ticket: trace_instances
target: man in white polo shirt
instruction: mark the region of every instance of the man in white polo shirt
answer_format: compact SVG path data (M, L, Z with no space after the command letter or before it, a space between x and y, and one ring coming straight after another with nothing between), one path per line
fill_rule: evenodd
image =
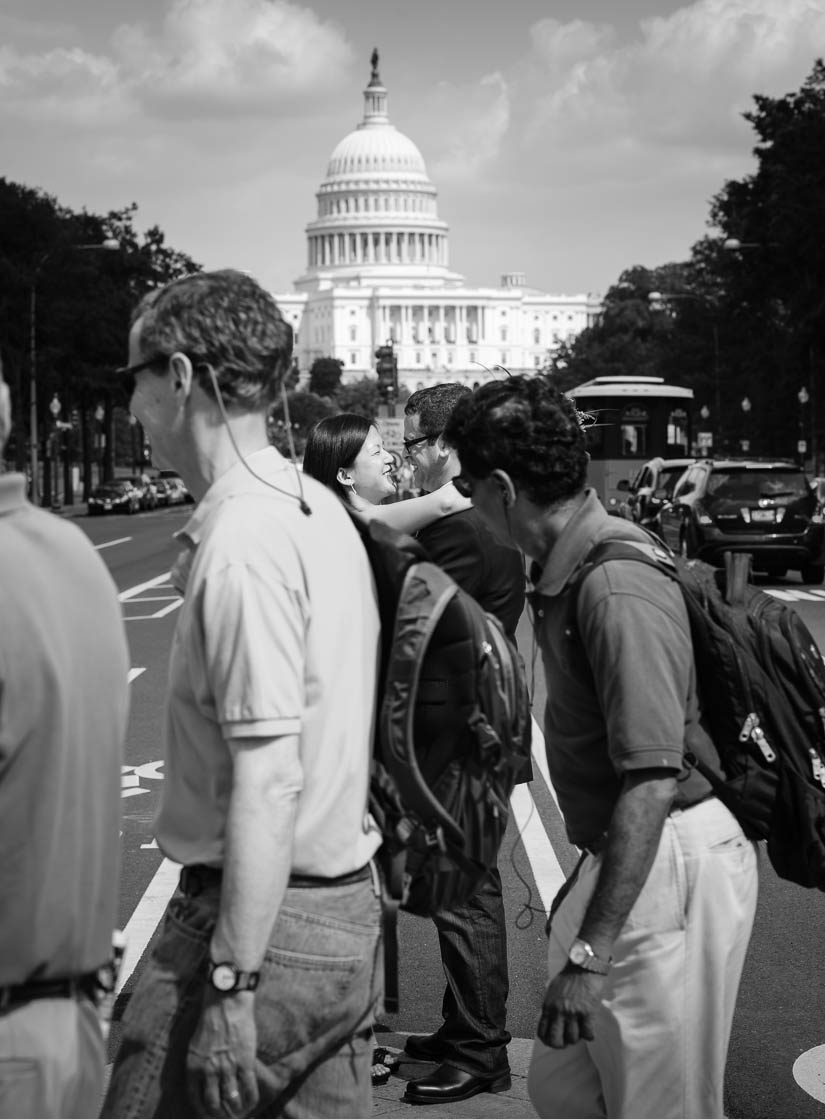
M155 465L178 470L198 504L181 537L185 549L174 576L184 595L172 650L165 727L166 778L155 830L163 853L184 865L179 891L170 902L162 933L124 1016L123 1034L103 1112L106 1117L244 1116L260 1103L274 1103L273 1114L348 1119L370 1113L371 1028L381 995L380 907L370 862L381 838L366 813L379 645L379 622L373 582L363 546L342 505L328 489L298 473L267 441L266 414L291 363L292 333L271 297L242 272L225 271L187 276L148 296L134 314L126 374L135 379L130 406L151 440Z

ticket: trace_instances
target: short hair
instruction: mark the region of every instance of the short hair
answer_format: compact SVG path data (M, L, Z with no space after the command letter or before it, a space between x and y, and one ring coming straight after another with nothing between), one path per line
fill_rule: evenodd
M585 438L574 403L544 376L530 377L521 375L484 384L470 398L460 401L448 423L444 438L456 449L463 468L471 478L485 479L496 469L504 470L532 501L544 507L554 505L580 492L586 483L588 457Z
M235 269L196 273L179 278L146 295L133 312L132 324L140 320L140 341L143 352L168 356L181 351L191 359L200 387L213 397L215 391L204 365L213 366L223 400L228 405L247 412L266 411L273 402L290 367L293 341L292 328L284 319L274 299L251 276Z
M369 434L373 421L354 413L343 413L320 420L309 433L304 451L303 470L310 475L340 495L345 495L346 489L337 478L338 469L351 467Z
M469 387L454 382L439 384L418 390L409 397L405 405L405 415L418 415L419 427L422 435L427 435L432 441L444 432L447 422L457 403L471 395Z

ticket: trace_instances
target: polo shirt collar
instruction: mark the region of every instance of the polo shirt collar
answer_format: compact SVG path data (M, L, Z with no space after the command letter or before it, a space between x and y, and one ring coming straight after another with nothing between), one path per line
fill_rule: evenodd
M193 551L198 546L202 538L205 525L214 510L228 498L248 489L247 483L257 488L259 485L240 460L214 481L197 505L187 524L175 536ZM267 478L291 465L277 449L271 445L245 456L246 461L255 473Z
M585 500L565 526L560 537L553 546L543 570L537 570L538 565L533 564L533 572L538 576L535 580L535 593L547 596L555 596L561 593L593 545L607 521L608 515L593 488L585 490Z
M0 474L0 515L11 513L23 508L27 504L26 491L26 477L20 473Z

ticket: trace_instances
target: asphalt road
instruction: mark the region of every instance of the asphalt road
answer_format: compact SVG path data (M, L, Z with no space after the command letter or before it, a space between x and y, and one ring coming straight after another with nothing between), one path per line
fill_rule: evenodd
M130 941L124 968L125 982L115 1011L118 1017L140 970L140 959L175 882L176 872L156 848L152 835L152 819L163 774L161 740L162 709L168 653L176 617L176 597L165 578L179 549L172 534L184 525L191 506L128 517L77 518L77 524L90 536L108 565L121 594L131 652L132 702L123 779L123 857L120 916ZM825 897L779 881L763 857L758 915L739 998L728 1064L726 1109L729 1119L821 1119L825 1097L825 1060L801 1055L825 1044L823 1001L825 958L820 950ZM544 981L544 915L557 883L575 860L538 755L535 781L514 800L513 815L500 860L509 922L510 993L508 1026L514 1037L532 1037ZM429 921L402 916L400 932L401 1013L386 1017L381 1026L392 1031L426 1032L437 1026L443 983L434 932ZM792 602L825 650L825 593L803 588L794 575L764 586ZM800 1078L819 1085L817 1100L794 1080L794 1063L802 1057ZM534 710L540 719L545 697L538 665L534 685ZM523 622L519 640L529 665L532 659L529 630ZM117 1020L110 1041L117 1043Z

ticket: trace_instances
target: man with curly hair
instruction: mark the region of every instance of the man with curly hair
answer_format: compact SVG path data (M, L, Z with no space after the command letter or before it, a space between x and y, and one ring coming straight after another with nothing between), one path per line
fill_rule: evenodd
M585 481L588 459L584 434L574 404L543 378L517 377L483 386L472 398L458 403L444 436L457 449L474 505L492 526L532 557L534 627L542 655L547 685L546 740L550 771L570 841L583 851L578 866L554 902L549 928L548 977L528 1079L529 1096L542 1119L721 1119L724 1068L736 995L756 909L756 852L729 811L711 795L709 784L683 760L688 749L718 770L718 757L701 721L688 619L680 590L665 574L628 559L606 561L584 576L574 597L570 589L595 544L609 538L651 545L640 527L609 516Z
M267 442L267 411L290 367L292 332L272 298L251 277L229 270L188 276L150 294L135 311L129 344L131 407L151 441L155 465L176 469L199 504L179 537L186 549L173 577L184 593L171 655L164 729L165 777L154 833L165 856L183 865L179 890L170 902L159 937L127 1008L103 1115L107 1119L185 1119L255 1114L349 1119L371 1113L371 1028L381 995L380 906L371 860L381 838L366 811L379 649L379 619L372 575L362 543L340 501L324 485L302 476Z

